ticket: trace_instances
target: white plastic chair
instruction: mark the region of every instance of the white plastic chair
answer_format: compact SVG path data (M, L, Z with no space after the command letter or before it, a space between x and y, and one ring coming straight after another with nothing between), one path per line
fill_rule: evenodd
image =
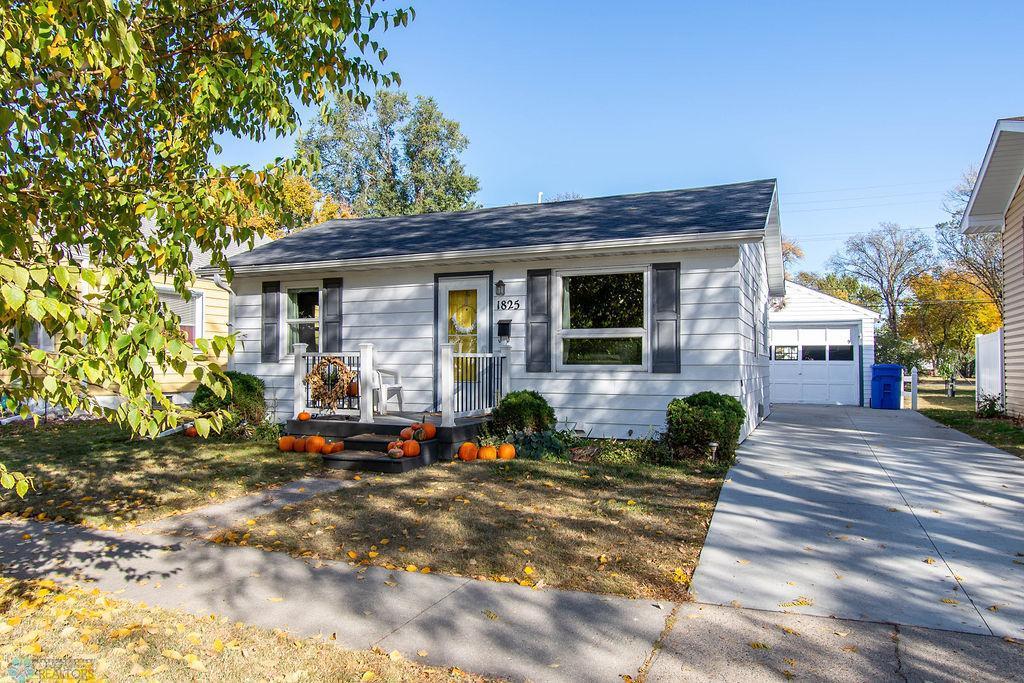
M401 373L396 369L381 367L376 368L375 387L378 413L382 415L388 414L387 405L391 398L397 398L398 402L399 412L403 412L402 386Z

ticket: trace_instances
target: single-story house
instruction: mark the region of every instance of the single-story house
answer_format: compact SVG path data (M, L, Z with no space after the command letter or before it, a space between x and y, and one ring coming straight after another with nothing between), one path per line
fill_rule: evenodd
M277 240L232 258L232 325L240 336L232 367L259 376L266 382L268 403L282 421L310 403L302 391L301 375L325 355L341 355L348 363L387 369L388 394L373 409L383 410L396 385L402 410L465 413L489 408L501 393L530 388L546 396L562 425L599 437L640 437L662 429L669 400L708 389L738 397L747 409L744 438L769 411L768 298L785 294L776 181L771 179L726 185L548 203L387 218L333 220Z
M869 406L870 396L871 368L874 361L874 327L881 315L870 310L793 282L787 282L785 297L773 302L769 315L769 325L771 352L770 371L772 400L777 403L798 403Z
M1024 253L1024 117L1001 119L997 121L979 171L978 178L962 219L961 229L968 234L991 233L1001 234L1003 265L1003 318L1002 361L1005 408L1011 415L1024 416L1024 270L1021 266Z

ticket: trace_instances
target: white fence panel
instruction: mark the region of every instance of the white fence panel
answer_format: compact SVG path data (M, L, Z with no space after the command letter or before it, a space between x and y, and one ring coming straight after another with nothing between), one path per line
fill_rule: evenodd
M984 335L976 335L975 345L976 351L976 407L981 399L985 396L999 396L1001 406L1004 400L1003 373L1003 329L1001 328L995 332Z

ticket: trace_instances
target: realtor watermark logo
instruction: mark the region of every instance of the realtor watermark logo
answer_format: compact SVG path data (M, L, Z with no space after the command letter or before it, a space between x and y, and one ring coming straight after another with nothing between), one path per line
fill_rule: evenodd
M15 657L7 667L7 675L18 683L38 682L71 683L78 681L96 681L94 666L94 661L90 659L78 658L47 658Z

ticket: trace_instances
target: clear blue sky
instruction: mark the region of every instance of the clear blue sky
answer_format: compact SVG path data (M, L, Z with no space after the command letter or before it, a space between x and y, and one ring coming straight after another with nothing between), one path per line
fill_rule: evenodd
M1019 2L945 3L717 3L503 2L411 0L419 16L407 29L390 31L381 38L390 53L387 65L401 72L407 92L435 96L445 114L459 121L471 141L464 163L482 182L477 201L486 206L536 201L537 191L595 196L686 187L770 177L779 178L784 232L800 240L808 254L803 268L819 269L848 235L888 220L911 226L929 226L942 219L941 198L966 167L979 162L996 118L1024 114L1024 89L1020 88L1021 12ZM261 164L292 152L292 140L260 142L226 140L223 160Z

